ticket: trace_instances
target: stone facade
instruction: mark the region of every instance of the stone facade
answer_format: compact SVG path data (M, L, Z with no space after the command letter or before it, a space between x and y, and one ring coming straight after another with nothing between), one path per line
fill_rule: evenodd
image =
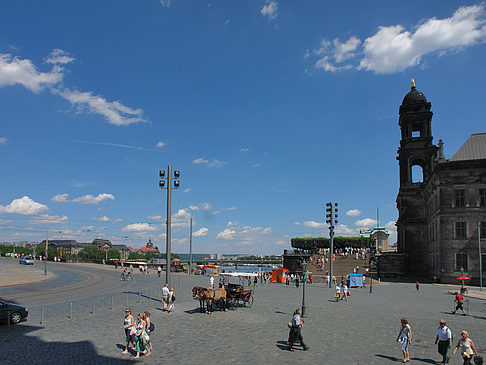
M400 182L397 204L399 215L397 226L398 253L402 254L407 275L436 278L443 282L457 283L456 278L463 274L471 278L471 283L479 283L479 247L478 230L479 222L483 222L482 233L486 233L486 133L472 135L455 155L449 160L445 159L441 139L437 147L432 143L431 122L432 118L431 105L422 93L413 86L411 91L406 95L400 108L399 124L401 129L401 139L397 158L399 162ZM482 254L482 262L486 264L486 234L481 238ZM379 259L386 261L386 254ZM483 274L486 269L483 264Z

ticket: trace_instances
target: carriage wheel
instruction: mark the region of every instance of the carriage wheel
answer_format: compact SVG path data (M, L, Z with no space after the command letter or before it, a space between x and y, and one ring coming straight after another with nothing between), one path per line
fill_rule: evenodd
M250 294L250 296L246 297L244 301L244 303L245 307L249 308L252 307L253 303L253 298Z

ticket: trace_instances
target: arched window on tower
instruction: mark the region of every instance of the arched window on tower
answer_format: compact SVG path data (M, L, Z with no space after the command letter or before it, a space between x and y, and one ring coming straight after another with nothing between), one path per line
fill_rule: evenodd
M411 167L411 171L412 183L423 183L423 168L419 165L414 165Z

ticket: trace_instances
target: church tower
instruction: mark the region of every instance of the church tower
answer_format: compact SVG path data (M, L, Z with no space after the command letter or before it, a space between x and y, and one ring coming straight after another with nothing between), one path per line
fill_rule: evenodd
M417 90L413 79L411 90L404 98L399 110L399 125L401 129L401 135L400 146L398 150L399 171L400 179L399 192L397 198L397 206L399 214L397 225L398 252L408 255L407 265L410 273L419 273L427 271L426 263L427 249L427 235L425 211L424 187L431 175L436 159L437 147L432 144L431 123L432 115L431 104L421 92Z

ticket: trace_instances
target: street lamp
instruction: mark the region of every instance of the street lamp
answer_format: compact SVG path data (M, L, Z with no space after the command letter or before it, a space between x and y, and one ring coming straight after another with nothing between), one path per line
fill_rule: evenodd
M369 240L370 248L370 254L369 265L369 269L368 271L370 275L370 293L372 293L373 289L373 280L371 270L371 261L373 256L372 251L372 239L370 234L370 242Z
M301 316L305 318L306 316L305 294L306 281L307 277L307 266L308 262L306 258L302 257L301 259L301 263L303 270L303 291L302 304L302 308L301 312L302 312Z
M166 247L166 284L171 288L170 281L171 259L171 193L172 189L176 189L180 187L180 181L178 180L180 177L180 171L174 171L172 174L172 166L168 165L167 176L165 170L160 170L159 175L161 179L159 182L159 188L167 190L167 206ZM167 180L167 185L165 184Z
M330 273L329 288L333 287L332 286L333 276L333 252L334 248L333 244L334 232L334 224L338 224L338 202L334 203L328 202L326 205L326 223L329 224L330 240Z

